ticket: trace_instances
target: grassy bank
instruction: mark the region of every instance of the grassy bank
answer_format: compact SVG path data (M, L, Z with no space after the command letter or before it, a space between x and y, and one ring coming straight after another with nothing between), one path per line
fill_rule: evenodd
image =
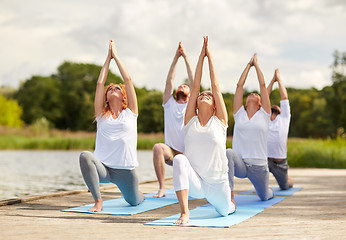
M21 149L40 150L90 150L94 149L95 141L95 133L77 132L62 131L52 130L44 132L37 132L37 130L27 129L7 129L5 130L0 128L0 150L17 150ZM298 139L290 138L288 141L288 162L291 167L333 168L342 168L346 169L346 140L342 138L334 139ZM151 150L155 143L164 142L164 135L161 133L157 134L139 134L137 147L141 150ZM227 147L231 147L231 137L227 141Z
M324 139L326 140L318 139L289 139L288 144L288 154L287 158L290 166L293 167L304 167L327 168L341 168L346 169L346 140L340 137L336 139Z

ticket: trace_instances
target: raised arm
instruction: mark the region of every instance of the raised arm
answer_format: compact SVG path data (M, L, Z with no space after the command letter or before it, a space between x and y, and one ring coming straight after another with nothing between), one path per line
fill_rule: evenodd
M269 97L265 83L265 81L262 73L258 64L257 58L257 54L255 52L253 59L253 66L255 67L259 83L260 88L261 100L262 107L269 115L271 112L271 106Z
M94 102L95 116L97 117L103 112L104 102L104 86L108 75L110 62L112 58L111 47L111 41L109 45L108 54L106 60L100 72L100 74L97 83L96 89Z
M243 104L243 87L245 83L247 76L252 65L251 64L253 60L253 57L252 57L241 75L239 80L237 84L234 98L233 109L233 113L235 114L240 109Z
M187 72L188 76L189 84L191 90L193 86L193 83L194 77L192 68L186 53L186 51L181 41L180 44L180 48L181 56L184 58Z
M275 78L276 74L276 69L273 77L270 83L267 87L267 90L269 97L272 91L273 86L276 81L276 76Z
M185 126L191 119L193 117L196 115L196 109L197 99L199 95L200 87L201 83L202 71L204 59L206 55L206 43L207 39L208 38L204 37L204 42L198 61L196 68L195 73L193 84L190 95L185 114L184 122Z
M163 104L165 104L173 94L173 83L175 76L176 72L176 68L178 60L181 55L181 51L180 48L181 42L180 42L177 50L172 63L170 67L169 72L167 77L165 89L163 95Z
M276 69L275 72L275 76L279 86L280 96L281 96L281 100L285 100L289 98L288 97L287 91L283 83L282 83L279 71L279 69Z
M111 46L112 54L112 56L114 59L117 65L121 75L124 81L125 85L128 103L128 107L133 113L138 114L138 110L137 99L134 87L132 81L132 80L126 68L123 64L118 57L114 42L115 41L111 41L112 48Z
M215 69L214 62L213 58L210 51L208 41L208 37L206 37L206 55L208 59L211 83L212 92L214 97L216 110L215 114L220 120L222 122L226 125L228 125L228 117L226 108L221 91L220 92L219 84Z

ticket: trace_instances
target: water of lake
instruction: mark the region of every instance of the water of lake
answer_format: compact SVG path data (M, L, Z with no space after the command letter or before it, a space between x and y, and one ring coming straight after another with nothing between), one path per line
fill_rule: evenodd
M0 200L55 192L59 191L72 190L87 189L80 172L78 159L81 151L0 151ZM152 180L156 179L152 161L152 151L138 151L139 168L137 166L137 172L140 182ZM172 177L172 167L166 166L166 177ZM101 184L101 186L107 186L110 184Z

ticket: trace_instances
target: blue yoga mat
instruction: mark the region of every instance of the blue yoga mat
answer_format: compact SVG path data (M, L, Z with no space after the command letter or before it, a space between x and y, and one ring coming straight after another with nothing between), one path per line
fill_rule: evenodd
M262 208L267 208L282 201L286 197L275 197L271 199L265 201L261 201L257 196L241 196L235 195L234 198L237 208L240 207ZM211 204L207 204L202 206L201 207L207 206L206 207L212 206Z
M71 212L90 213L94 214L117 215L132 215L140 213L159 208L173 204L178 203L177 198L173 199L174 198L155 198L146 196L146 199L140 204L136 206L132 206L127 203L123 198L108 200L103 202L103 210L100 212L89 212L88 209L92 207L94 204L85 205L68 209L61 211L67 212Z
M152 210L173 204L178 203L178 200L175 193L174 189L166 189L166 196L161 198L154 198L155 193L144 194L146 198L142 203L136 206L132 206L127 203L123 198L108 200L103 202L103 210L100 212L89 212L88 209L92 207L94 204L85 205L68 209L61 211L67 212L71 212L90 213L94 214L117 215L132 215ZM192 200L194 198L189 197L189 200Z
M303 188L301 187L293 187L286 190L281 190L280 187L276 186L274 187L272 187L272 188L274 192L275 196L290 196L299 191ZM252 192L256 189L251 189L243 192L241 192L238 194L245 195L256 195L258 194Z
M210 206L206 206L202 207L198 207L190 211L190 221L186 224L182 225L178 225L172 224L180 217L180 213L166 218L153 221L145 224L146 225L156 225L177 226L214 227L229 227L244 221L250 218L263 211L265 209L261 208L241 207L237 208L236 212L225 217L220 216L216 211L214 207Z
M177 197L174 189L166 189L166 196L162 198L167 199L173 199L177 200ZM144 195L147 197L152 197L157 193L149 193ZM189 200L193 200L195 198L189 197Z
M230 227L234 225L244 221L252 217L261 212L266 208L271 206L285 199L285 197L276 197L272 199L265 201L259 200L257 196L235 196L235 200L237 207L236 212L225 217L220 216L212 205L208 204L196 208L190 211L190 220L188 224L182 225L176 225L172 224L180 217L180 213L166 218L153 221L154 222L144 223L147 225L158 225L181 226L186 226L209 227Z

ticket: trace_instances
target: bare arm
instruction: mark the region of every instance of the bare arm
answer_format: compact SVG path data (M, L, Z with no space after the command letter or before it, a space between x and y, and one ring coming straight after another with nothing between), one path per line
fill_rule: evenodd
M243 87L245 83L247 76L251 67L251 65L253 58L251 58L249 63L246 66L246 67L241 75L239 80L237 84L234 98L233 109L233 113L235 114L243 105Z
M118 57L114 42L113 40L112 43L112 56L114 59L117 65L121 75L124 81L125 85L128 103L128 107L133 113L138 114L138 110L137 99L133 83L132 84L132 80L126 68L123 64Z
M163 104L165 104L173 94L173 83L175 76L176 72L176 68L178 60L181 55L181 51L179 51L180 47L180 42L179 45L175 55L172 63L170 67L169 72L167 77L165 89L163 95Z
M257 54L254 54L253 63L254 67L255 67L259 83L260 88L261 100L262 107L269 115L271 112L271 106L270 102L269 95L266 88L264 78L262 73L258 64L257 58Z
M279 69L276 69L275 72L275 76L279 86L280 96L281 96L281 100L285 100L289 98L288 97L287 91L281 80L280 74L279 73Z
M192 89L193 85L193 83L194 77L192 68L188 58L186 54L185 48L184 47L182 43L180 43L179 47L180 45L181 56L184 58L187 71L189 82L190 89Z
M221 91L220 92L219 84L215 69L213 58L210 51L208 41L208 37L206 37L206 55L208 59L210 75L212 92L214 97L216 110L216 115L220 120L222 122L226 125L228 125L228 117L226 108Z
M272 91L273 86L276 80L275 73L274 74L274 75L270 83L267 88L268 95L270 96L270 95Z
M105 62L101 70L97 83L96 89L94 102L95 116L97 117L103 112L104 102L104 86L107 79L109 68L110 62L112 58L111 49L111 42L109 45L108 54Z
M206 55L206 50L205 52L206 44L206 38L204 38L204 43L198 61L195 72L195 78L194 76L193 86L191 90L190 98L188 102L185 114L184 123L185 125L190 121L192 117L196 116L196 109L197 99L199 95L200 85L201 83L202 71L204 59Z

